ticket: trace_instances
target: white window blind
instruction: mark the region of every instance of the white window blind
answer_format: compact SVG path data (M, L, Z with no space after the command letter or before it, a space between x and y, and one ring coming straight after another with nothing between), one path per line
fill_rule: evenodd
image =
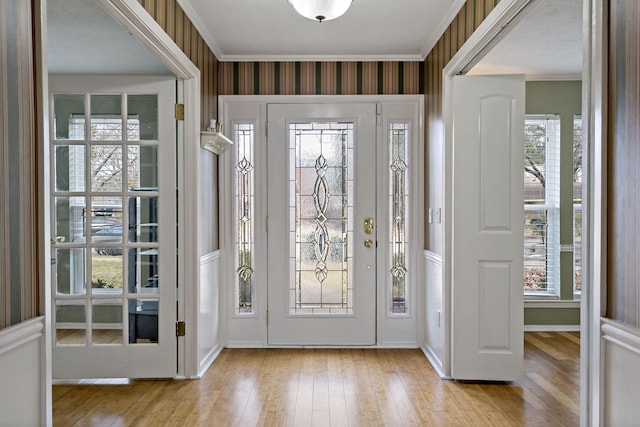
M558 115L527 115L525 121L524 180L525 223L524 232L524 273L523 282L525 295L540 296L559 296L560 279L559 264L560 255L559 222L560 186L560 120Z
M582 279L581 274L581 248L582 226L582 120L581 115L575 115L573 125L573 225L574 246L573 250L574 278L574 295L579 295L581 292Z

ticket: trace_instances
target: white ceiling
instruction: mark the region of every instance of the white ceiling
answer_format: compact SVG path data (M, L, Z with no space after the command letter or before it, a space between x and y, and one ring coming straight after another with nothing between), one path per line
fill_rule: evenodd
M509 29L508 33L471 70L468 74L526 74L528 79L580 79L582 68L582 0L537 0L523 12L525 16Z
M351 7L343 17L320 24L299 16L287 0L178 0L219 59L239 61L244 60L422 60L435 43L465 0L354 0ZM53 73L91 73L170 74L168 70L136 40L110 18L98 5L96 0L48 0L49 70ZM471 71L475 74L500 73L524 73L530 78L579 78L582 66L581 23L582 0L534 0L533 5L526 10L526 16L511 27L507 34Z
M164 75L171 74L163 64L123 28L118 25L94 0L47 0L48 26L48 67L51 74L137 74Z
M354 0L349 10L341 18L321 23L300 16L287 0L177 0L187 14L200 30L203 37L219 59L236 61L249 60L324 60L328 59L347 60L420 60L429 52L465 1L462 0Z

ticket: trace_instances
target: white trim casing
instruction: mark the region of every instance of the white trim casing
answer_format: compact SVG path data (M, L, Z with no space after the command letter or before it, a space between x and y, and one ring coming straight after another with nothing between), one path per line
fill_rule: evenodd
M582 426L603 425L604 419L604 397L602 391L605 366L601 338L601 316L605 315L606 299L606 233L607 213L606 209L607 169L606 143L607 123L607 29L607 2L596 0L583 0L583 65L584 71L582 88L583 150L583 170L587 172L583 176L583 240L582 244L583 280L585 284L581 293L581 374L580 417Z
M39 408L41 425L49 426L53 425L52 414L52 353L51 276L51 248L50 241L51 235L50 206L49 202L50 194L50 175L48 167L50 160L49 127L49 108L48 95L49 91L48 74L48 54L47 1L36 1L32 12L34 17L34 51L36 70L40 77L36 81L35 93L38 101L36 107L37 139L39 143L37 147L38 158L37 171L38 192L37 199L39 208L38 217L38 252L42 261L38 267L40 282L40 313L44 313L43 321L44 325L44 343L41 355L41 362L44 375L40 391L43 397Z

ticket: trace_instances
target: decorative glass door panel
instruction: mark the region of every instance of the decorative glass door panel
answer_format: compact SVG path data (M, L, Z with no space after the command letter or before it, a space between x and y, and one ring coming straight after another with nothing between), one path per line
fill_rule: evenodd
M353 314L352 264L353 252L353 123L326 122L322 123L290 123L289 136L290 189L296 189L289 192L290 204L290 218L294 219L289 230L290 240L296 242L290 246L291 286L290 314Z
M54 266L52 295L54 308L53 375L60 378L105 377L167 377L175 374L175 334L171 333L175 319L175 200L174 121L171 113L174 96L175 80L165 80L148 83L141 78L128 78L54 77L51 82L54 137L51 142L53 163L52 221Z
M269 196L268 201L269 228L268 243L269 344L350 345L375 345L376 241L375 227L367 234L364 225L366 220L374 221L376 214L376 133L374 104L316 104L312 105L268 105L269 126L268 177Z

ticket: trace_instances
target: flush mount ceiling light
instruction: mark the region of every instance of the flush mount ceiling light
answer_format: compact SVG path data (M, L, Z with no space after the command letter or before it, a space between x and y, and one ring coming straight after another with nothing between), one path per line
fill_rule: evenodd
M316 20L321 23L321 22L334 19L340 17L347 11L353 0L288 0L290 4L294 7L299 14L309 19Z

